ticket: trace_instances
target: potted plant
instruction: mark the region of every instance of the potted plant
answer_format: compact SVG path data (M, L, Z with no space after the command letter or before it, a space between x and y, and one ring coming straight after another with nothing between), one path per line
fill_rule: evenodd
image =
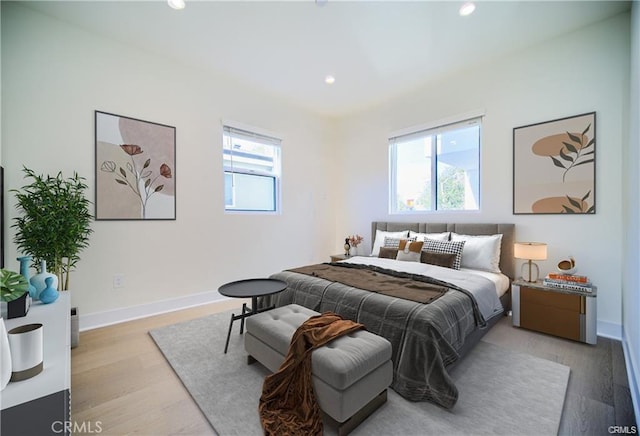
M65 178L60 171L56 176L38 174L26 167L22 168L28 183L19 190L10 190L16 194L17 209L20 214L11 227L16 229L14 241L21 252L32 256L33 266L40 265L42 261L46 261L47 269L58 277L58 290L69 290L69 275L80 259L80 252L89 245L89 237L92 232L90 224L93 217L89 211L90 202L84 194L88 187L85 183L85 179L74 172L72 177ZM72 319L72 343L74 333Z
M49 271L57 275L60 290L67 290L69 286L69 275L80 259L80 252L88 246L89 237L92 232L90 225L92 217L89 211L90 202L85 196L86 188L85 179L76 173L71 178L64 178L60 171L55 177L39 175L24 166L25 177L31 182L20 189L11 191L16 193L17 208L21 215L15 218L15 223L11 226L17 230L14 240L19 250L32 256L33 266L38 265L45 260Z
M29 285L27 280L22 274L4 269L0 269L0 300L3 304L2 311L2 317L13 318L21 316L25 316L28 311L30 300L28 297L28 289Z

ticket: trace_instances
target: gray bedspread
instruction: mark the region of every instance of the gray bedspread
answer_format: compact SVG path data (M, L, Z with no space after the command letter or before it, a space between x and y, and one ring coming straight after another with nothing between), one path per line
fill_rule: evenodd
M452 289L431 304L423 304L366 291L316 277L288 271L284 271L270 276L288 283L286 291L263 298L261 306L274 305L278 307L295 303L319 312L330 311L365 325L368 330L385 338L391 342L393 351L394 380L391 387L402 396L413 401L430 401L446 408L454 407L458 397L458 391L445 368L459 358L458 352L464 343L466 337L479 327L477 322L478 312L474 313L473 297L467 293Z

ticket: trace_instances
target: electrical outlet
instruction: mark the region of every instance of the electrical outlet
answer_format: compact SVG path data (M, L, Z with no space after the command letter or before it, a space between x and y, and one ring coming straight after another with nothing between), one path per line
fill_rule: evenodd
M120 288L124 287L124 278L125 278L124 274L115 274L113 277L113 288Z

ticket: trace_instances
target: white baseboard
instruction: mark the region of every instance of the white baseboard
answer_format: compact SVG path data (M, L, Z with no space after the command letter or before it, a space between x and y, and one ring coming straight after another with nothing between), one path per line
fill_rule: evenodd
M207 304L218 301L225 301L229 299L221 295L216 291L208 291L206 292L140 305L101 312L82 314L82 308L79 308L79 330L84 331L128 321L184 309L191 307Z
M624 355L630 393L636 418L640 417L640 392L638 388L638 380L636 377L636 366L631 354L628 348L627 340L623 338L622 344Z
M597 321L597 335L604 337L621 341L622 339L622 326L619 324L603 321Z

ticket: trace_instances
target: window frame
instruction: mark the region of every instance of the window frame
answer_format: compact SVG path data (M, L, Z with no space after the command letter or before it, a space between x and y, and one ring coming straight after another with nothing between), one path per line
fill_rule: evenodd
M222 128L223 198L223 205L225 214L251 214L274 215L281 214L281 189L282 167L282 139L277 135L258 128L223 121ZM227 175L234 179L236 174L260 177L267 177L273 179L273 201L274 209L241 209L227 206ZM273 170L269 171L233 165L233 156L244 153L233 153L233 138L243 139L259 143L265 146L273 147L274 154L273 161ZM232 204L235 204L236 194L232 191ZM231 165L227 164L226 156L230 155Z
M397 131L390 134L388 141L389 182L388 211L390 215L441 214L446 213L477 213L481 211L482 199L481 193L482 181L482 139L484 111L477 111L471 113ZM428 210L398 210L397 178L398 174L397 153L397 145L401 140L406 141L413 137L417 138L431 136L437 137L437 135L471 126L478 124L479 129L478 136L478 182L477 209L438 209L438 199L437 192L438 188L437 157L438 140L434 140L432 145L431 172L431 192L432 208Z

